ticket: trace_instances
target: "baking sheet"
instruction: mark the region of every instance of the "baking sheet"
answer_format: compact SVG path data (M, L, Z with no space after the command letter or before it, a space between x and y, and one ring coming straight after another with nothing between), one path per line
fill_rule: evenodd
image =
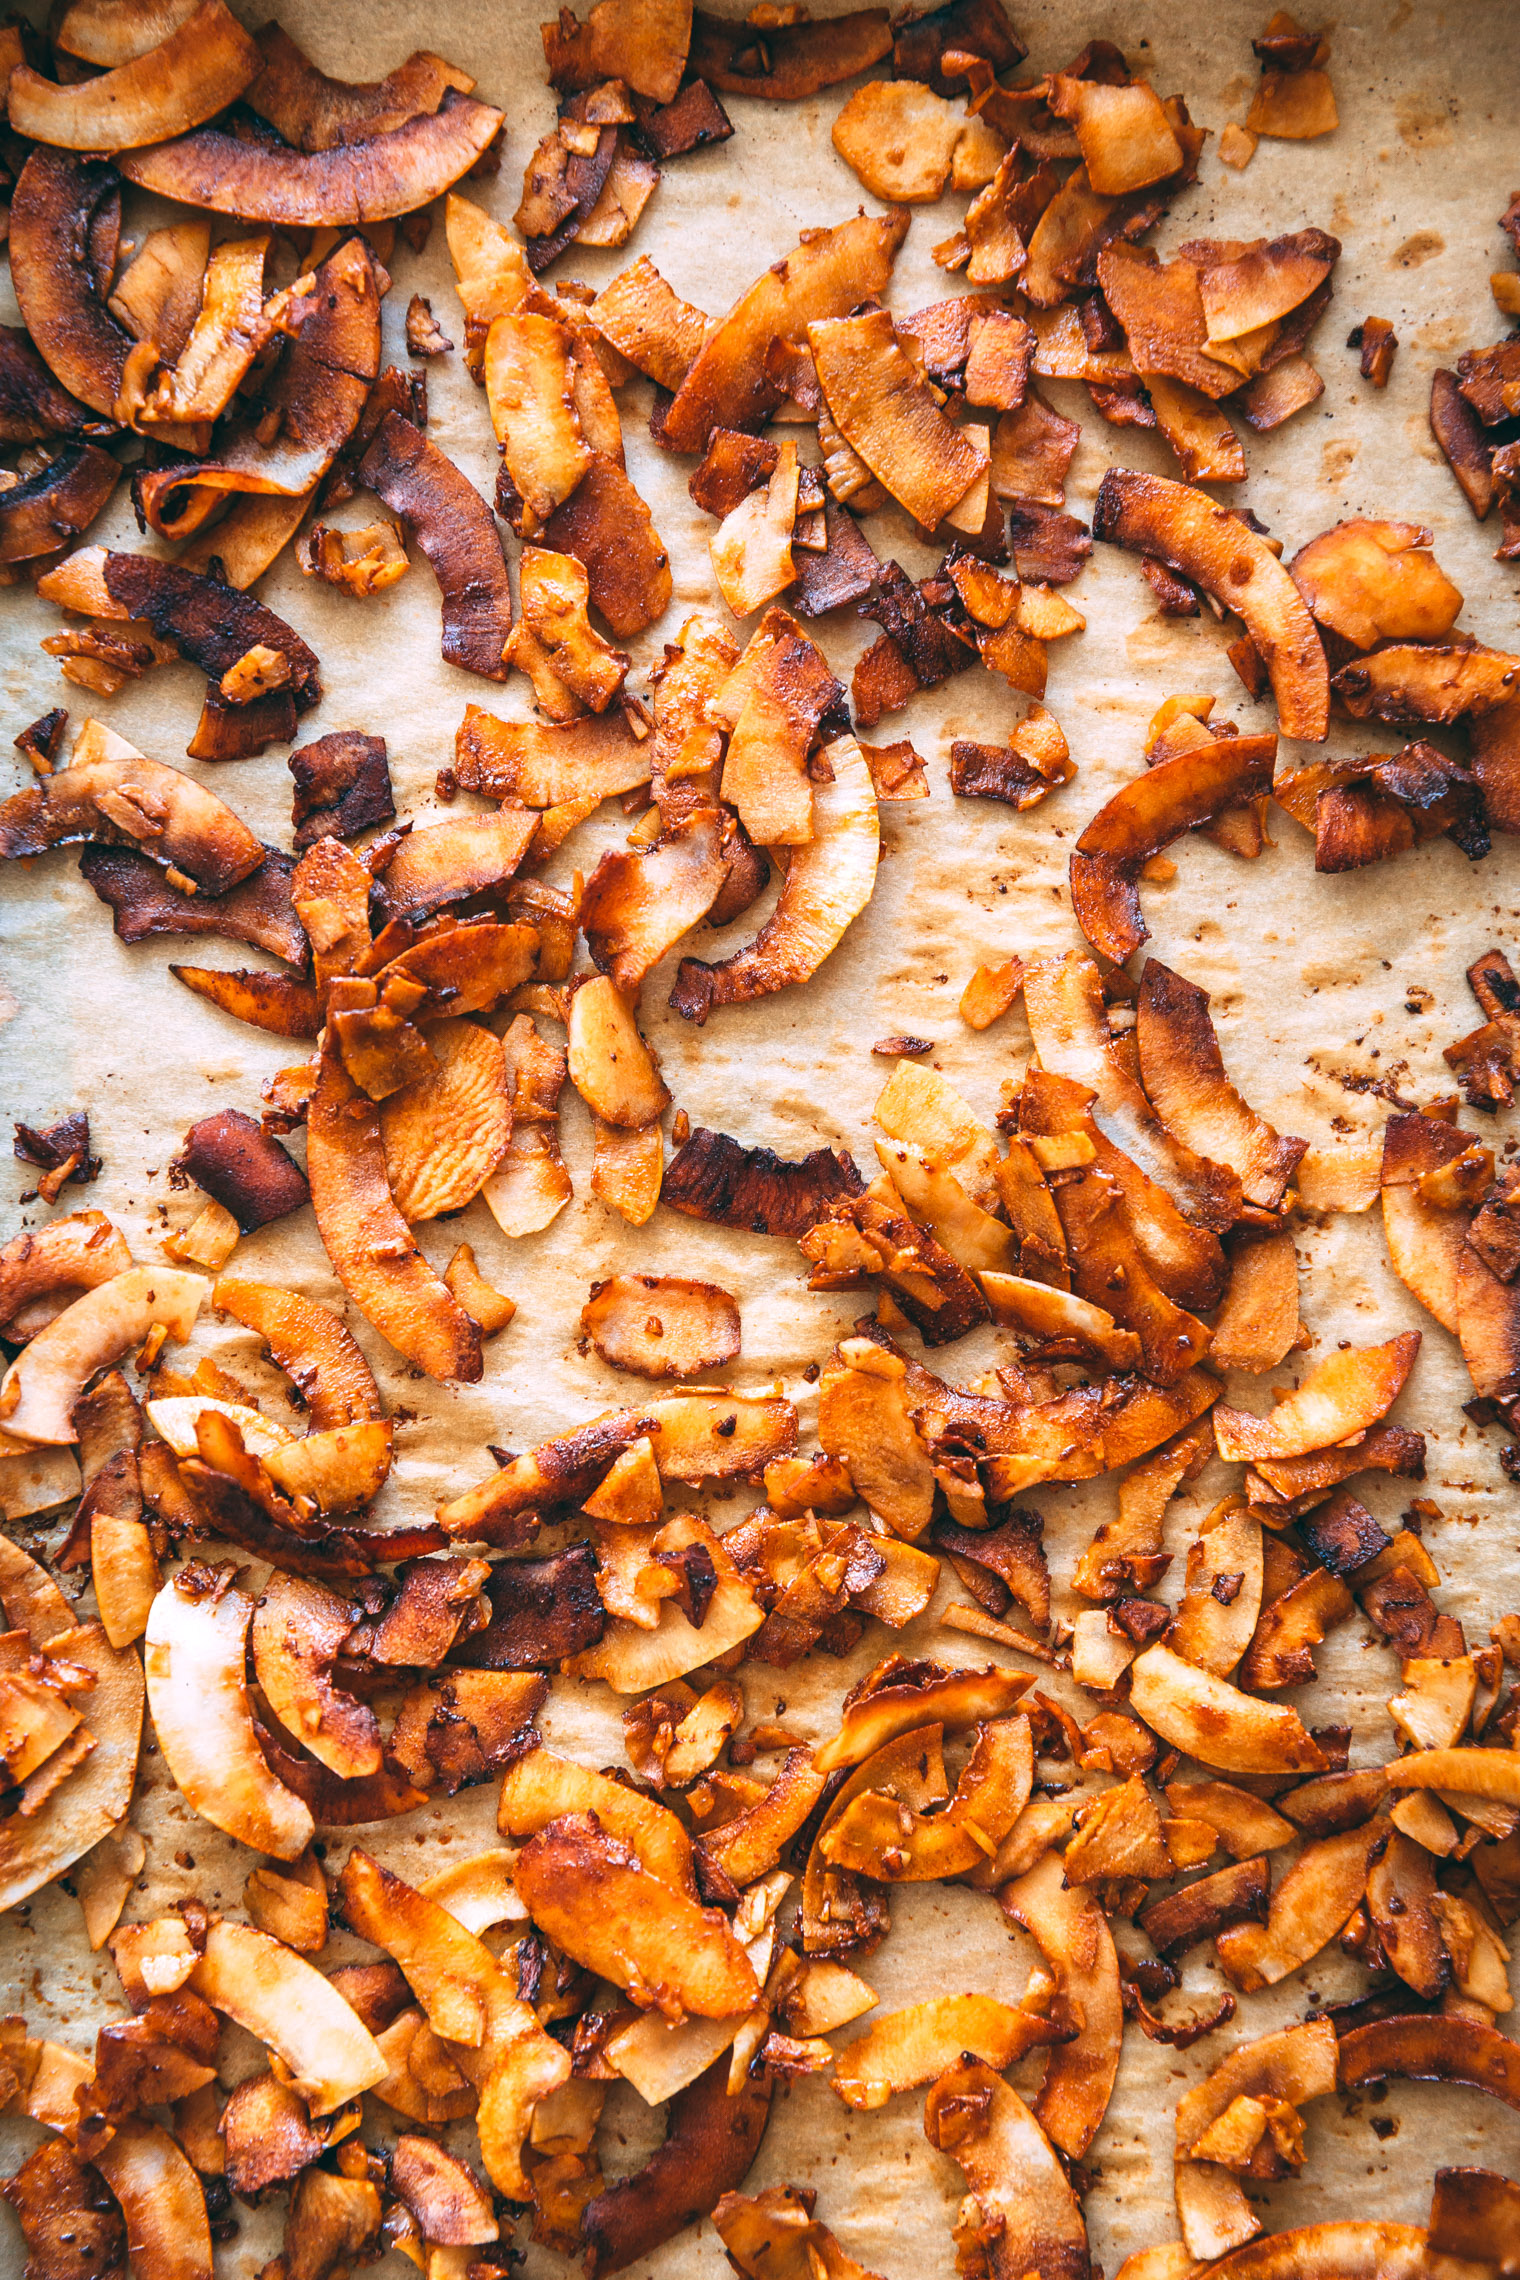
M1332 305L1310 349L1327 385L1321 402L1271 437L1247 439L1248 502L1289 550L1349 514L1426 522L1480 640L1513 646L1516 586L1437 455L1424 418L1431 368L1502 334L1486 282L1508 253L1494 222L1511 192L1520 67L1502 7L1358 5L1331 28L1340 131L1311 145L1264 142L1242 175L1219 166L1217 132L1248 105L1266 0L1071 8L1042 0L1013 9L1035 73L1104 36L1212 131L1200 175L1149 243L1324 226L1344 240ZM1048 697L1079 766L1074 782L1027 816L948 794L950 741L999 736L1024 704L980 672L923 696L871 734L911 737L930 764L931 799L884 809L876 896L812 986L689 1028L664 1007L678 951L645 986L642 1017L678 1106L702 1122L795 1155L827 1141L871 1169L872 1103L891 1068L869 1046L900 1031L934 1038L933 1062L989 1120L1030 1050L1020 1011L976 1036L955 1009L977 963L1075 947L1065 884L1070 842L1137 766L1145 723L1165 695L1206 690L1247 730L1273 726L1271 709L1243 698L1212 620L1163 621L1132 557L1102 546L1070 595L1088 631L1052 648ZM1449 1084L1439 1047L1477 1022L1463 968L1489 942L1514 948L1515 843L1474 868L1445 840L1347 878L1316 878L1309 836L1274 809L1277 844L1252 866L1188 840L1173 883L1144 890L1154 952L1207 989L1234 1080L1284 1130L1348 1146L1386 1113L1368 1078L1426 1100ZM482 1205L422 1236L439 1264L462 1238L520 1308L474 1388L419 1381L349 1312L403 1429L379 1517L414 1520L488 1471L487 1441L519 1448L628 1397L631 1386L578 1346L578 1315L591 1280L622 1269L709 1276L741 1301L744 1343L734 1386L787 1385L809 1434L817 1400L800 1375L862 1308L859 1297L809 1295L792 1245L698 1225L665 1210L633 1231L589 1197L590 1122L568 1086L562 1127L577 1198L544 1235L509 1244ZM169 959L256 963L236 946L119 943L67 852L0 873L0 1100L30 1123L88 1106L103 1178L60 1208L105 1207L146 1260L193 1207L169 1191L167 1164L186 1125L214 1106L257 1108L259 1084L298 1050L232 1023L173 982ZM1420 1327L1426 1343L1396 1417L1429 1436L1430 1546L1472 1644L1520 1597L1513 1491L1459 1404L1470 1389L1454 1345L1393 1278L1375 1213L1299 1230L1303 1312L1319 1353ZM869 201L828 140L846 88L791 107L728 98L735 139L672 164L626 251L569 253L550 275L601 283L646 252L678 292L716 315L806 227L840 221ZM386 734L399 811L425 817L466 702L524 715L527 683L496 689L439 663L437 589L414 550L414 571L386 596L359 603L301 578L288 554L259 590L318 650L327 694L302 739L347 726ZM890 2280L948 2268L961 2173L923 2139L921 2094L855 2117L816 2079L780 2088L750 2184L808 2183L848 2251ZM1406 2086L1309 2109L1306 2171L1260 2197L1269 2227L1368 2214L1423 2222L1437 2162L1520 2168L1520 2119L1469 2091ZM533 5L294 0L280 19L326 72L368 80L425 45L470 69L508 118L500 178L465 190L508 219L528 153L553 121ZM1362 1982L1334 1949L1184 2055L1129 2035L1086 2206L1093 2253L1111 2273L1133 2249L1177 2237L1170 2164L1175 2097L1234 2045ZM934 1885L894 1896L892 1935L862 1967L885 2010L939 1991L1021 1992L1034 1953L985 1896ZM109 1960L88 1956L75 1902L50 1889L0 1927L0 2005L81 2050L122 2002ZM211 783L267 840L288 844L290 781L281 751L221 770L184 761L203 684L179 666L75 709ZM129 1920L191 1896L238 1913L249 1857L188 1811L150 1743L132 1813L150 1852ZM644 429L652 390L637 378L620 395L630 470L672 555L676 594L666 618L632 643L638 677L693 608L723 616L684 460L657 451ZM963 1595L948 1570L935 1610L899 1640L873 1627L854 1658L740 1673L750 1711L823 1737L846 1686L892 1645L961 1663L1019 1659L935 1626L938 1607ZM1295 1698L1307 1720L1352 1719L1354 1764L1388 1755L1396 1660L1350 1624L1321 1650L1321 1681ZM4 739L72 691L36 645L58 620L24 588L0 595ZM375 1854L414 1880L491 1839L494 1787L365 1834ZM484 401L455 356L428 365L433 437L489 496L497 463ZM1084 518L1109 463L1177 471L1156 437L1106 428L1076 385L1041 383L1083 430L1067 501ZM543 1726L551 1744L593 1764L621 1762L620 1703L601 1687L557 1680ZM420 258L399 243L384 318L386 356L404 364L404 309L419 289L456 342L463 336L440 224ZM342 1304L308 1215L245 1240L235 1267ZM1115 1499L1113 1481L1039 1491L1060 1613L1074 1559ZM930 261L966 201L916 210L889 296L903 313L960 288ZM1362 383L1344 335L1369 313L1392 319L1402 344L1385 395ZM660 2124L620 2087L602 2131L609 2177L643 2158ZM282 2198L218 2251L218 2274L250 2280L278 2246ZM627 829L615 803L571 837L544 875L565 884ZM675 2280L724 2268L707 2224L631 2269ZM1215 1466L1168 1513L1175 1592L1186 1544L1227 1477ZM920 576L932 561L895 507L868 523L876 549ZM261 1379L247 1334L208 1320L190 1348ZM841 612L817 634L841 679L877 629ZM999 1338L979 1333L934 1365L963 1380L997 1356ZM1390 1527L1407 1498L1400 1483L1371 1478L1364 1499ZM753 933L755 915L682 947L721 957ZM138 545L124 492L90 538ZM1201 2001L1222 1984L1203 1950L1188 1958L1185 1987ZM229 2028L224 2082L254 2070L257 2046ZM8 2171L38 2132L2 2120L0 2167ZM1337 724L1330 755L1397 743ZM20 2272L20 2238L0 2213L0 2273ZM721 1529L746 1507L737 1497L699 1499ZM3 1234L39 1222L6 1198ZM1265 1385L1236 1379L1230 1395L1264 1407ZM565 2267L530 2247L528 2280Z

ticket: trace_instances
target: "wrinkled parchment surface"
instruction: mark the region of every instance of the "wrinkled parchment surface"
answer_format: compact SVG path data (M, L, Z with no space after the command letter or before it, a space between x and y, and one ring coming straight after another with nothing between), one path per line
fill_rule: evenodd
M1312 145L1264 143L1243 175L1219 166L1217 131L1247 108L1266 0L1078 9L1025 0L1013 12L1038 71L1103 35L1212 131L1199 179L1150 242L1322 226L1344 240L1333 304L1310 349L1327 382L1323 400L1271 438L1248 438L1246 500L1292 550L1348 514L1427 522L1480 640L1513 646L1516 588L1438 457L1424 419L1431 367L1502 335L1486 280L1508 255L1494 221L1512 191L1519 68L1501 7L1367 4L1341 13L1331 58L1342 126ZM900 1031L935 1038L934 1061L988 1119L1030 1050L1020 1011L978 1036L960 1024L956 1000L978 962L1074 945L1065 881L1071 840L1138 763L1145 722L1166 694L1208 690L1247 730L1274 725L1238 688L1213 621L1163 621L1133 559L1103 547L1070 593L1088 631L1052 648L1049 697L1079 765L1074 782L1028 816L948 794L948 746L956 735L994 739L1023 705L980 671L953 679L871 733L911 736L930 764L931 800L885 810L876 897L812 987L688 1027L664 1008L676 955L650 979L642 1015L678 1105L699 1121L796 1155L823 1142L850 1148L870 1174L871 1105L890 1068L869 1046ZM1351 877L1316 878L1308 835L1274 809L1277 845L1251 866L1189 840L1173 883L1145 890L1154 951L1209 991L1232 1076L1281 1129L1348 1145L1386 1113L1366 1078L1424 1100L1448 1087L1439 1048L1478 1021L1462 970L1492 940L1514 948L1515 843L1474 868L1445 840ZM8 870L0 897L0 1100L34 1123L86 1105L105 1174L79 1203L107 1207L146 1260L192 1205L169 1191L166 1166L187 1124L216 1105L256 1107L260 1082L299 1050L235 1024L176 985L168 962L258 963L234 944L118 941L67 852ZM794 1247L659 1214L632 1231L589 1197L590 1122L568 1086L562 1125L577 1198L543 1236L510 1245L481 1204L423 1237L439 1264L462 1237L520 1308L473 1389L417 1382L350 1316L404 1425L379 1516L414 1519L488 1471L487 1441L519 1448L637 1392L576 1343L588 1283L617 1269L704 1275L735 1292L744 1314L736 1387L785 1382L810 1427L815 1397L802 1379L863 1302L807 1294ZM1301 1229L1302 1302L1315 1353L1420 1326L1426 1345L1396 1417L1429 1435L1430 1546L1472 1644L1520 1597L1514 1498L1496 1464L1500 1436L1467 1425L1457 1349L1394 1279L1375 1214ZM863 195L828 140L845 92L788 107L732 99L733 141L673 164L626 252L569 254L551 274L602 282L647 252L680 294L717 314L807 227L845 219ZM412 573L389 595L359 603L302 579L288 553L259 590L319 651L327 694L302 737L351 726L386 735L400 810L425 817L466 701L523 714L527 683L499 691L439 663L437 590L416 553ZM920 2095L856 2118L816 2079L781 2091L750 2183L807 2182L849 2251L891 2280L948 2271L960 2173L923 2139ZM1323 2100L1310 2111L1304 2176L1263 2196L1271 2226L1368 2213L1422 2222L1437 2162L1520 2167L1520 2121L1470 2091L1395 2085L1385 2099ZM411 5L291 0L281 20L330 74L370 80L425 45L468 67L508 119L502 174L473 193L508 218L527 155L554 115L530 0ZM1240 2040L1361 1982L1334 1950L1184 2055L1129 2034L1087 2209L1094 2253L1110 2271L1134 2248L1176 2237L1170 2165L1174 2100ZM1034 1953L985 1896L931 1885L894 1898L892 1934L863 1967L885 2010L936 1992L984 1989L1016 2000ZM53 1889L3 1927L4 2005L81 2050L122 1999L108 1959L87 1954L76 1903ZM290 781L282 752L220 770L184 762L202 682L178 666L90 705L143 750L203 776L268 840L289 845ZM149 1743L133 1813L150 1855L127 1915L144 1918L190 1894L237 1912L249 1858L188 1811ZM646 382L621 392L629 462L676 566L672 610L632 646L641 670L694 607L721 611L684 461L649 443ZM742 1672L749 1710L824 1736L845 1685L896 1643L959 1663L1008 1658L933 1621L894 1641L873 1626L854 1661ZM1397 1662L1356 1619L1332 1637L1299 1704L1307 1720L1352 1719L1355 1763L1389 1755ZM491 1840L494 1790L480 1789L363 1835L379 1856L413 1878ZM24 588L3 595L4 740L70 691L36 645L57 619ZM455 356L428 366L434 439L489 493L497 464L484 402ZM1084 428L1067 504L1083 517L1110 462L1176 472L1157 438L1106 428L1075 384L1048 391ZM550 1742L591 1763L621 1762L620 1704L602 1687L557 1681L544 1725ZM426 291L446 332L463 339L440 225L420 259L399 244L384 316L386 356L403 363L406 300ZM235 1270L340 1299L308 1214L244 1241ZM1115 1498L1113 1481L1040 1492L1060 1609L1075 1557ZM890 293L904 313L957 288L929 259L965 201L917 212ZM1369 313L1392 319L1402 344L1386 394L1360 381L1344 335ZM641 2160L660 2124L620 2086L602 2129L609 2176ZM282 2205L239 2216L218 2273L248 2280L277 2248ZM1173 1592L1197 1521L1229 1483L1218 1464L1170 1508ZM634 2269L674 2280L724 2269L707 2224ZM566 884L627 827L612 802L546 868ZM279 1392L237 1327L205 1321L193 1345ZM931 560L895 508L869 523L876 548L921 576ZM875 629L841 613L820 636L842 678ZM990 1332L956 1346L937 1365L968 1378L996 1354ZM1372 1475L1358 1491L1394 1527L1406 1487ZM1187 1959L1186 1989L1202 2000L1220 1985L1205 1948ZM137 544L124 492L92 537ZM253 2070L256 2047L229 2028L224 2081ZM749 919L687 946L720 957L754 931ZM1397 746L1339 723L1331 754ZM0 2272L20 2272L20 2238L0 2216ZM37 2132L4 2124L6 2170ZM1236 1382L1233 1396L1266 1407L1266 1383ZM7 1202L5 1234L38 1219ZM531 2280L563 2267L531 2248ZM708 1500L720 1528L745 1506ZM948 1570L936 1608L963 1594Z

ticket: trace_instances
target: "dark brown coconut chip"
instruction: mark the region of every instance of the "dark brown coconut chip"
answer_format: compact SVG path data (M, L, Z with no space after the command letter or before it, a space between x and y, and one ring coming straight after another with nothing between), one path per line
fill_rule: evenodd
M635 92L630 95L637 123L637 135L650 156L657 160L668 160L732 138L733 124L710 86L701 79L691 79L671 102L662 106Z
M723 92L787 101L798 100L854 77L879 62L892 50L892 36L886 8L863 10L817 22L805 21L777 29L759 28L743 20L694 12L688 70Z
M511 594L501 544L489 507L461 471L407 419L395 411L388 413L357 469L359 481L401 518L429 561L443 596L442 654L445 661L495 681L505 681L509 671L501 655L512 628Z
M237 704L223 697L216 683L208 683L201 715L186 751L190 758L215 762L230 762L261 755L271 743L293 741L299 728L296 706L288 688L272 691L245 704Z
M600 1641L608 1618L595 1585L596 1564L590 1545L580 1542L544 1559L499 1561L494 1567L486 1588L492 1610L490 1623L456 1651L454 1659L464 1667L498 1670L555 1669L563 1658L586 1650Z
M697 1126L667 1166L660 1201L688 1216L720 1225L784 1237L796 1238L823 1217L830 1203L865 1193L865 1184L849 1155L823 1147L798 1160L782 1159L767 1147L748 1147L727 1135Z
M902 11L894 21L893 73L896 78L924 81L942 96L952 96L966 86L965 73L946 74L942 66L947 50L984 58L995 75L1016 68L1029 52L1007 18L1000 0L955 0L953 5L929 12Z
M94 415L56 381L24 330L0 325L0 442L21 444L55 435L78 439L107 436L114 431L114 421Z
M120 177L112 166L76 153L37 147L23 166L11 204L9 242L12 276L25 325L36 348L64 390L104 419L113 420L133 339L107 308L104 295L114 265L120 227Z
M292 627L252 596L166 561L135 554L107 552L102 565L107 591L132 617L147 620L157 638L175 643L180 652L217 682L252 649L265 646L286 656L290 666L289 692L299 712L311 709L322 696L318 658Z
M13 740L16 749L24 754L39 774L50 773L61 745L62 737L69 715L63 707L52 709L24 728Z
M129 944L154 934L219 937L261 948L295 966L305 965L310 947L291 900L292 859L277 849L266 849L263 863L247 878L224 895L188 894L172 886L160 866L133 850L93 846L81 854L80 871L98 897L113 910L116 936Z
M292 812L295 848L301 852L326 836L348 840L367 827L392 821L395 813L385 739L346 729L326 735L290 754L288 762L295 784Z
M102 1159L91 1154L88 1112L76 1111L40 1131L19 1122L15 1126L14 1154L18 1160L41 1169L36 1191L49 1204L55 1202L63 1186L72 1180L87 1184L99 1177Z
M115 459L92 443L63 445L49 464L0 493L0 563L29 562L53 553L91 525L106 505L122 472Z
M227 1108L199 1121L187 1132L184 1147L172 1169L179 1179L192 1181L233 1215L245 1235L302 1207L310 1200L307 1179L278 1140L264 1133L258 1123L239 1110Z

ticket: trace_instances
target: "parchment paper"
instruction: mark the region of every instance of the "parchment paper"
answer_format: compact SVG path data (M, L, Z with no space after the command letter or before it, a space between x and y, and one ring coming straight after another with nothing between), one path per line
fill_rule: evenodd
M1331 27L1340 131L1310 145L1264 142L1243 174L1220 167L1217 132L1248 106L1266 0L1073 8L1027 0L1012 11L1040 72L1102 35L1212 131L1200 176L1150 242L1325 226L1344 241L1332 306L1311 345L1324 399L1270 438L1248 437L1249 481L1234 490L1292 550L1348 514L1426 522L1480 640L1514 646L1516 586L1440 460L1425 425L1430 369L1503 334L1486 282L1508 253L1494 222L1512 189L1519 75L1509 9L1359 4ZM1051 648L1049 697L1079 766L1074 782L1027 816L949 795L948 746L956 735L993 739L1025 708L989 674L964 674L872 733L911 737L930 763L931 799L882 811L883 862L874 901L812 985L690 1028L664 1007L677 952L645 986L642 1017L679 1107L701 1122L796 1155L827 1141L873 1171L871 1106L891 1067L868 1048L897 1031L933 1037L933 1061L989 1120L1030 1050L1020 1011L976 1036L955 1009L977 963L1075 946L1065 881L1071 841L1139 762L1145 722L1168 693L1208 690L1249 731L1276 723L1239 689L1213 621L1163 621L1132 557L1102 546L1070 595L1087 632ZM1275 846L1252 866L1190 839L1173 883L1144 890L1154 952L1209 991L1231 1075L1278 1127L1325 1145L1376 1128L1385 1104L1345 1082L1383 1077L1422 1101L1450 1087L1439 1048L1477 1023L1463 968L1490 941L1514 948L1515 842L1474 868L1445 840L1350 877L1316 878L1309 836L1274 809ZM786 1384L810 1437L817 1399L801 1375L863 1307L859 1296L810 1296L794 1246L699 1225L666 1210L633 1231L589 1197L590 1121L567 1086L562 1128L577 1198L543 1236L509 1244L482 1204L422 1235L440 1265L461 1238L520 1307L474 1388L441 1388L411 1376L352 1309L348 1314L403 1425L379 1518L416 1519L490 1470L487 1441L519 1448L638 1393L576 1342L589 1282L618 1269L707 1275L741 1300L744 1344L735 1386ZM169 1194L166 1166L189 1122L223 1104L257 1110L259 1083L300 1051L235 1024L175 984L168 962L258 963L235 945L120 942L67 852L0 872L0 1029L5 1115L39 1123L85 1105L105 1174L59 1208L105 1207L146 1260L192 1202ZM1310 1356L1229 1393L1255 1407L1333 1345L1422 1328L1424 1351L1395 1417L1429 1436L1428 1493L1446 1515L1425 1536L1472 1643L1520 1596L1514 1495L1497 1468L1499 1436L1468 1425L1458 1352L1391 1274L1376 1213L1303 1227L1298 1238ZM672 164L627 250L569 254L552 273L601 283L647 252L679 293L716 315L806 227L844 220L865 196L828 139L847 88L790 107L728 97L734 140ZM466 702L526 714L527 683L499 690L439 663L437 591L422 560L389 595L358 603L301 578L288 552L259 590L319 651L327 694L301 737L349 726L385 734L401 813L425 816ZM921 2093L857 2118L817 2079L780 2090L750 2184L807 2183L848 2250L890 2280L950 2270L960 2172L923 2139ZM1423 2220L1438 2162L1520 2167L1520 2120L1471 2091L1397 2085L1387 2095L1312 2106L1303 2178L1262 2194L1269 2229L1336 2215ZM464 188L503 219L515 209L524 161L553 118L532 1L288 0L281 19L325 71L371 80L423 45L467 67L508 119L500 178ZM1177 2237L1170 2158L1175 2097L1242 2041L1362 1982L1334 1948L1184 2055L1130 2032L1086 2207L1093 2251L1111 2273L1133 2249ZM202 682L183 666L82 704L36 645L58 620L25 586L3 595L4 738L61 700L211 783L267 840L289 845L290 780L282 751L222 769L185 761ZM893 1896L891 1936L862 1967L885 2011L936 1992L982 1989L1016 2000L1035 1954L986 1896L930 1885ZM80 2050L123 2004L108 1958L88 1956L76 1903L52 1888L0 1927L2 2005ZM129 1921L190 1896L237 1913L250 1857L188 1811L149 1739L132 1816L150 1851ZM722 613L685 459L663 455L646 435L650 386L636 378L620 397L630 470L672 555L676 593L667 617L634 642L638 676L693 608ZM931 1616L898 1639L873 1626L852 1660L741 1672L750 1711L823 1737L846 1686L893 1645L960 1663L1019 1659L935 1625L939 1606L964 1596L948 1569ZM1397 1661L1354 1620L1320 1650L1321 1680L1294 1698L1307 1720L1352 1719L1354 1764L1388 1756ZM361 1834L379 1857L414 1879L492 1840L494 1785ZM433 436L489 497L497 465L485 404L456 355L428 365ZM1067 501L1083 517L1109 463L1177 472L1158 438L1105 427L1076 385L1041 383L1084 428ZM600 1686L557 1680L544 1723L550 1743L592 1764L621 1762L620 1702ZM235 1268L343 1304L308 1213L242 1242ZM426 291L445 332L464 337L439 221L421 258L399 242L384 316L386 357L402 363L407 298ZM1038 1492L1061 1612L1074 1559L1116 1497L1113 1480ZM917 210L890 292L902 313L959 289L929 258L965 201ZM609 2177L643 2159L662 2124L620 2085L601 2133ZM1386 394L1361 381L1344 335L1369 313L1391 318L1402 343ZM283 2196L218 2252L218 2274L248 2280L277 2249ZM706 2223L632 2270L675 2280L725 2269ZM627 828L614 802L568 841L545 875L566 884ZM1195 1524L1228 1483L1217 1464L1170 1511L1173 1595ZM191 1346L277 1391L244 1332L206 1319ZM867 525L876 548L920 576L932 563L894 507ZM840 612L817 635L842 679L876 629ZM997 1356L998 1337L979 1333L933 1365L965 1380ZM124 489L90 537L138 545ZM1375 1475L1357 1490L1391 1527L1407 1493ZM719 939L701 933L682 948L721 957L751 934L764 905ZM1188 1957L1184 1985L1201 2000L1221 1985L1205 1948ZM224 2082L255 2070L256 2046L229 2028ZM38 2132L4 2121L0 2162L7 2173ZM1398 745L1339 723L1331 755ZM0 2215L0 2273L20 2273L20 2237ZM750 1499L700 1499L721 1529ZM4 1234L40 1220L7 1200ZM528 2280L564 2267L530 2247ZM7 790L30 780L21 760L0 769ZM324 1963L359 1950L338 1935Z

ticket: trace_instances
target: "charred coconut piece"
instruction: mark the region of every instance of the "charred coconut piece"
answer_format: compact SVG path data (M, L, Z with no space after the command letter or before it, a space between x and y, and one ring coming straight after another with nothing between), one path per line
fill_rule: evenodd
M303 1207L310 1199L306 1178L281 1144L241 1111L228 1109L200 1120L190 1128L174 1168L232 1213L244 1235Z
M33 151L22 170L12 200L9 242L13 282L30 338L58 381L77 401L113 421L134 339L107 309L96 266L108 277L115 261L120 222L120 181L115 169L102 162L42 148Z
M113 910L116 936L129 944L153 935L216 936L261 948L295 966L305 965L309 946L291 899L292 860L277 849L263 848L261 862L237 886L222 894L192 893L173 885L155 862L129 848L89 847L80 857L80 871L100 900Z
M783 1237L800 1237L836 1200L864 1194L865 1184L851 1159L843 1152L823 1147L798 1160L783 1159L764 1146L746 1146L725 1134L697 1126L666 1169L660 1200L683 1214L719 1225Z
M256 648L268 649L283 657L289 666L288 686L298 712L312 709L322 694L317 656L284 620L259 602L216 579L197 575L173 563L142 555L106 552L100 574L112 601L129 617L147 620L158 638L174 642L180 653L218 682Z
M295 849L302 852L326 836L349 840L368 827L393 821L395 813L385 739L350 730L331 733L290 754L288 764L295 782L292 816Z
M53 553L93 523L108 501L122 472L114 458L93 444L67 444L46 466L0 493L0 563L20 563Z
M264 859L264 849L253 833L220 800L181 772L147 758L93 721L82 731L69 766L0 804L0 859L38 854L51 847L91 840L111 846L136 846L175 873L213 895L224 893L255 870Z
M443 595L442 653L445 661L493 680L504 681L510 672L501 655L512 628L511 596L501 545L488 506L458 468L407 419L391 411L359 465L359 479L402 519L430 562Z

